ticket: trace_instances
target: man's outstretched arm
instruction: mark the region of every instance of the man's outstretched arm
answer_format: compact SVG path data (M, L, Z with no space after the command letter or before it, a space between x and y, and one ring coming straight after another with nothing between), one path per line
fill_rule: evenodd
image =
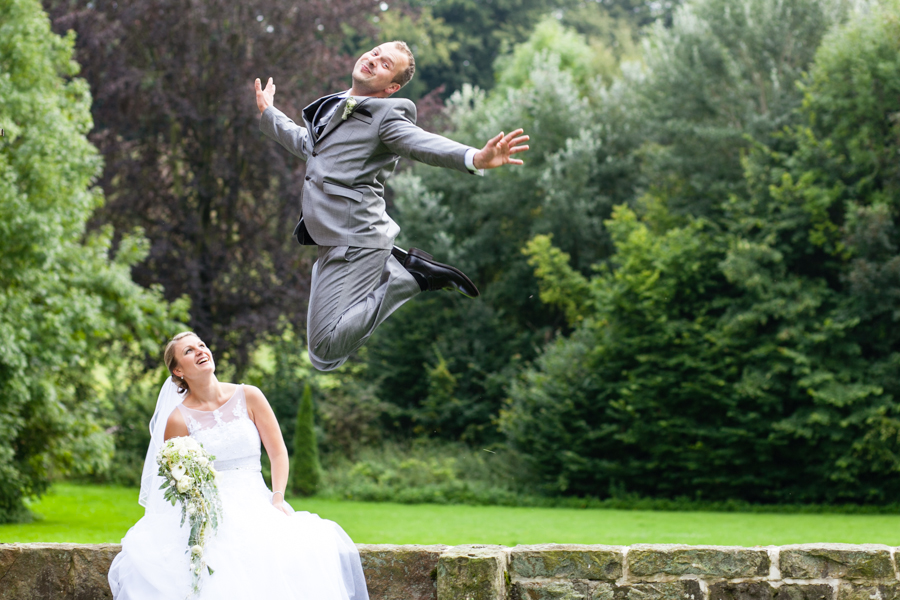
M270 77L264 90L259 79L255 79L255 88L257 104L261 114L260 129L264 134L278 142L288 151L306 161L310 149L309 134L306 128L298 125L274 107L275 86L272 78Z
M526 135L521 135L523 130L519 129L508 135L500 134L492 139L480 150L464 145L439 135L427 132L415 125L415 106L405 99L390 110L381 123L379 130L379 136L392 152L404 157L434 166L456 169L465 172L475 172L480 175L483 169L491 169L507 164L522 165L523 161L510 157L514 154L528 150L528 146L522 144L530 138Z

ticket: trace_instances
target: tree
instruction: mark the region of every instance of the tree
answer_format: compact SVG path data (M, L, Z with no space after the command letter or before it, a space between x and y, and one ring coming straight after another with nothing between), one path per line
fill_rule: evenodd
M448 115L453 127L450 136L474 146L500 132L523 126L539 144L525 156L526 167L495 170L482 177L469 177L420 165L392 180L397 219L403 228L399 244L429 249L439 260L458 265L481 286L482 297L474 301L447 294L426 295L415 300L388 320L369 344L370 371L382 374L378 396L397 404L403 416L396 420L398 430L480 443L500 439L493 422L503 402L506 378L521 361L530 359L557 327L566 326L559 312L546 310L537 299L537 284L520 250L534 233L554 233L584 268L605 257L610 247L601 226L619 192L615 182L621 164L605 159L617 145L602 146L599 140L603 125L590 123L597 110L572 74L576 71L582 81L590 79L593 61L573 60L563 64L557 48L578 59L589 55L590 48L583 36L554 25L535 34L533 64L526 79L509 77L515 84L486 93L468 86L450 99ZM454 405L438 410L429 409L429 370L455 380ZM514 62L509 69L521 70Z
M415 7L427 6L433 16L443 22L453 32L447 37L451 50L447 61L428 67L420 74L428 89L444 86L448 95L463 88L464 84L474 85L486 90L492 89L494 82L494 61L506 49L527 39L535 23L547 13L565 3L555 0L495 0L491 2L480 2L476 0L449 0L438 3L427 3L420 0L413 0L410 4Z
M167 298L191 297L191 327L240 372L246 366L250 349L267 334L279 330L282 317L299 328L304 324L311 256L289 237L297 218L304 173L303 163L261 135L252 88L253 79L273 76L278 85L278 106L294 116L310 100L346 85L354 57L342 49L347 38L369 32L368 20L378 6L363 0L294 2L277 0L259 8L232 0L196 0L188 3L165 0L144 0L126 3L107 0L69 2L47 0L57 31L73 29L77 34L77 55L93 93L94 140L107 160L100 182L109 200L93 223L111 223L121 230L142 226L151 243L149 256L134 269L135 279L145 286L163 284Z
M642 214L660 203L673 224L689 215L705 216L718 227L729 194L745 190L741 160L753 136L767 140L772 130L794 121L803 96L795 86L826 30L842 14L835 3L752 0L735 9L729 0L695 0L679 8L670 29L658 22L648 29L642 64L633 63L632 35L627 26L595 25L586 15L581 30L606 33L595 39L561 26L575 7L541 22L527 40L497 62L496 87L487 93L469 86L447 101L452 137L473 145L497 131L523 126L535 141L523 168L489 173L485 178L462 178L423 167L393 181L404 244L434 249L434 256L460 266L483 286L481 299L473 303L445 297L425 297L387 322L369 355L384 375L379 395L401 404L421 433L476 439L497 436L492 422L502 406L509 377L559 331L571 331L561 312L538 302L538 284L521 250L534 235L551 233L558 247L570 256L573 270L587 275L616 251L604 223L615 205L626 204ZM457 418L433 420L434 411L418 412L429 392L425 372L439 363L434 348L444 357L448 371L456 377Z
M729 194L743 192L742 155L749 149L749 139L771 142L766 137L793 122L803 96L795 84L811 63L826 30L844 17L844 0L796 0L788 3L777 0L749 0L738 4L730 0L693 0L676 10L671 28L657 22L647 30L643 68L626 70L624 82L629 121L644 141L639 152L642 174L634 189L665 196L673 214L718 217Z
M514 386L502 422L509 441L529 460L539 479L553 492L599 495L622 493L760 501L891 503L900 491L900 392L896 379L900 342L896 332L900 236L896 224L897 126L891 115L900 111L900 4L893 1L854 16L825 37L802 89L801 123L754 144L744 162L744 193L735 193L723 207L719 224L692 218L672 221L664 195L639 218L622 208L609 223L617 249L612 268L586 281L545 238L534 238L528 249L542 280L542 299L562 304L576 332L552 344Z
M130 269L146 256L147 246L139 236L123 236L111 257L112 232L109 226L87 235L85 225L104 197L92 184L102 165L99 155L86 136L92 125L87 82L74 77L79 66L71 60L75 36L59 37L50 31L50 22L37 2L30 0L6 0L0 4L0 123L6 134L0 143L0 349L0 523L24 517L23 498L44 492L53 476L68 473L87 473L103 468L109 459L111 441L98 422L99 405L95 367L107 361L127 361L158 350L155 344L178 325L174 320L186 318L185 301L169 307L162 299L161 289L144 289L131 281Z
M805 466L805 478L829 482L832 496L870 502L890 502L898 492L894 476L900 466L900 390L895 375L900 355L900 338L896 332L900 236L898 232L898 124L893 116L900 111L900 4L893 0L856 13L846 25L835 29L824 40L803 89L803 123L782 132L781 144L774 150L761 148L750 156L747 179L752 195L745 201L737 197L728 208L735 215L735 229L750 241L725 267L749 288L744 306L735 306L732 325L770 333L781 297L807 296L804 318L785 319L781 337L766 337L769 345L791 349L769 367L755 366L747 388L766 400L773 393L804 408L777 425L778 438L813 449L821 460ZM775 285L758 285L769 276ZM771 381L765 386L759 385L764 376Z
M495 61L532 37L535 25L550 15L565 25L604 43L593 47L599 61L606 60L607 56L629 48L617 49L611 42L617 41L610 35L609 22L635 29L658 20L667 26L671 24L671 15L681 0L666 0L662 2L647 2L642 0L494 0L485 3L474 0L446 0L439 2L420 0L407 0L412 12L419 11L425 16L415 30L426 39L437 40L446 58L424 66L420 75L426 91L442 87L446 98L467 84L491 91L496 82ZM431 47L427 42L422 48ZM426 32L439 33L430 36ZM618 42L625 41L620 35Z
M627 22L613 20L607 15L595 15L596 27L587 28L594 36L573 35L573 30L578 31L576 24L565 20L566 25L551 14L538 22L529 39L515 47L511 53L499 56L496 62L497 82L498 87L517 89L527 85L535 62L546 60L541 54L558 56L560 67L571 74L581 96L595 95L599 76L603 84L609 85L620 74L619 67L622 61L637 60L640 56ZM588 19L593 15L585 10L577 13L581 17Z
M607 224L617 248L609 266L589 280L569 267L566 254L552 248L548 237L538 236L527 246L531 261L541 274L541 296L544 301L565 303L568 319L577 327L571 336L554 341L510 388L510 400L500 421L509 443L526 458L547 493L601 496L629 493L665 497L748 497L772 471L772 466L754 447L762 434L760 421L728 384L735 379L736 364L709 333L731 293L718 267L728 247L710 224L697 220L684 227L666 228L653 218L638 219L633 211L620 206Z
M321 477L321 468L318 455L318 447L314 425L314 415L311 386L306 382L297 415L294 437L294 450L291 468L291 487L294 492L306 496L314 495L318 488Z

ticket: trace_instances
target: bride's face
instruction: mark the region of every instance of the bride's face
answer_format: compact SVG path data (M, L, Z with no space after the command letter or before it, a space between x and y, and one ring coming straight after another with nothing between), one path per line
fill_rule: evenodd
M215 365L212 353L198 336L190 335L177 341L175 349L175 356L178 362L178 367L173 370L174 374L189 381L202 375L215 372Z

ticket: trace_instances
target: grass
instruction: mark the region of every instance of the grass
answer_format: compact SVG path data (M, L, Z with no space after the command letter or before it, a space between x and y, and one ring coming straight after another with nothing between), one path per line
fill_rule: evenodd
M0 543L20 542L67 542L92 543L119 542L124 534L143 514L143 507L138 504L138 490L133 488L63 484L53 486L50 492L38 501L30 504L29 508L40 518L36 521L26 524L0 525Z
M640 511L546 508L515 508L491 506L414 505L289 498L296 510L307 510L338 522L357 543L440 544L488 543L506 545L548 543L616 544L659 543L708 544L750 546L818 542L879 543L895 546L900 544L900 515L779 514ZM137 502L137 490L130 488L61 484L30 508L43 518L29 524L0 526L0 542L74 542L85 543L118 542L128 529L144 512Z

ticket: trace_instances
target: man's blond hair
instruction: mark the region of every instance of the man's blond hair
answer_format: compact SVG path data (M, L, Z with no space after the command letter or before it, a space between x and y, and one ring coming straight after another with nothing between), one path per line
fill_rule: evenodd
M415 58L409 46L403 41L397 40L390 42L403 52L404 52L408 59L408 64L407 68L398 74L392 82L400 84L401 88L407 84L413 77L415 72Z

